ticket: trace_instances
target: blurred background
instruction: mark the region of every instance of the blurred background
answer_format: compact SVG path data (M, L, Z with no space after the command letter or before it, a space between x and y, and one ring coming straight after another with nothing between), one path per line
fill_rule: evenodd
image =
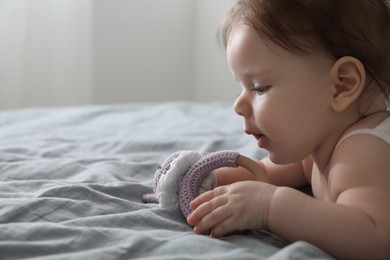
M232 101L240 91L233 79L227 66L223 49L218 43L216 36L218 26L234 0L0 0L0 109L10 109L39 106L59 106L120 103L149 101L153 102L182 100L199 101Z

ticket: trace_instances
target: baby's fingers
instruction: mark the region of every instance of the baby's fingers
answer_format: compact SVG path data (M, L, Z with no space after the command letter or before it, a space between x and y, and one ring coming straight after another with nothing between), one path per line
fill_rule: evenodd
M202 226L200 233L207 228L211 228L214 224L215 225L224 218L225 213L221 210L227 202L227 198L223 196L219 196L219 194L223 194L223 190L219 189L214 189L213 191L204 193L194 200L191 204L192 207L196 209L188 216L187 221L190 225L196 225L197 229L200 230L198 226Z
M229 217L228 217L222 221L217 225L211 229L210 234L210 236L216 238L224 236L228 234L234 234L234 232L235 231L237 231L236 226L237 224L231 216ZM235 232L235 233L239 233L237 232Z
M222 205L224 203L220 200L222 199L217 199L213 198L211 191L209 195L205 193L201 195L193 201L192 201L190 205L194 210L187 218L187 222L191 225L195 225L199 222L201 221L216 208Z
M213 197L213 191L208 191L200 195L196 198L190 202L190 206L192 209L196 209L197 208L201 205L207 201L211 200Z
M226 208L224 203L218 203L222 200L218 200L214 203L208 202L202 205L189 216L188 222L191 223L193 219L200 219L194 225L194 232L198 234L203 234L207 233L214 228L231 216L231 215L227 207Z

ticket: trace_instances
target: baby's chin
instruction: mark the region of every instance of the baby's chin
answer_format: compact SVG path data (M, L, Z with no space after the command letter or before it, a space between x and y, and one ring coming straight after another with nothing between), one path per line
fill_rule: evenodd
M279 165L283 165L297 163L301 162L304 158L302 158L296 155L296 154L289 156L286 153L280 154L268 151L269 153L269 158L272 163Z

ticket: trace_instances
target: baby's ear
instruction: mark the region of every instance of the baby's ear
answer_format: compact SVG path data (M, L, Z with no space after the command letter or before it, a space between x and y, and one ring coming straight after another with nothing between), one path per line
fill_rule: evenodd
M342 112L351 105L354 101L358 99L365 85L366 76L364 67L362 63L357 59L353 57L348 56L344 56L336 61L330 70L331 78L333 83L331 93L331 105L333 109L337 112Z

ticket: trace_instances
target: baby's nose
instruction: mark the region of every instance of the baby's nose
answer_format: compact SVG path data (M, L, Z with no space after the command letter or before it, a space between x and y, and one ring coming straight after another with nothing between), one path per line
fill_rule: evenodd
M234 111L239 115L245 117L249 117L251 114L251 108L248 101L247 100L247 96L246 98L245 93L241 93L239 97L236 100L234 104Z

